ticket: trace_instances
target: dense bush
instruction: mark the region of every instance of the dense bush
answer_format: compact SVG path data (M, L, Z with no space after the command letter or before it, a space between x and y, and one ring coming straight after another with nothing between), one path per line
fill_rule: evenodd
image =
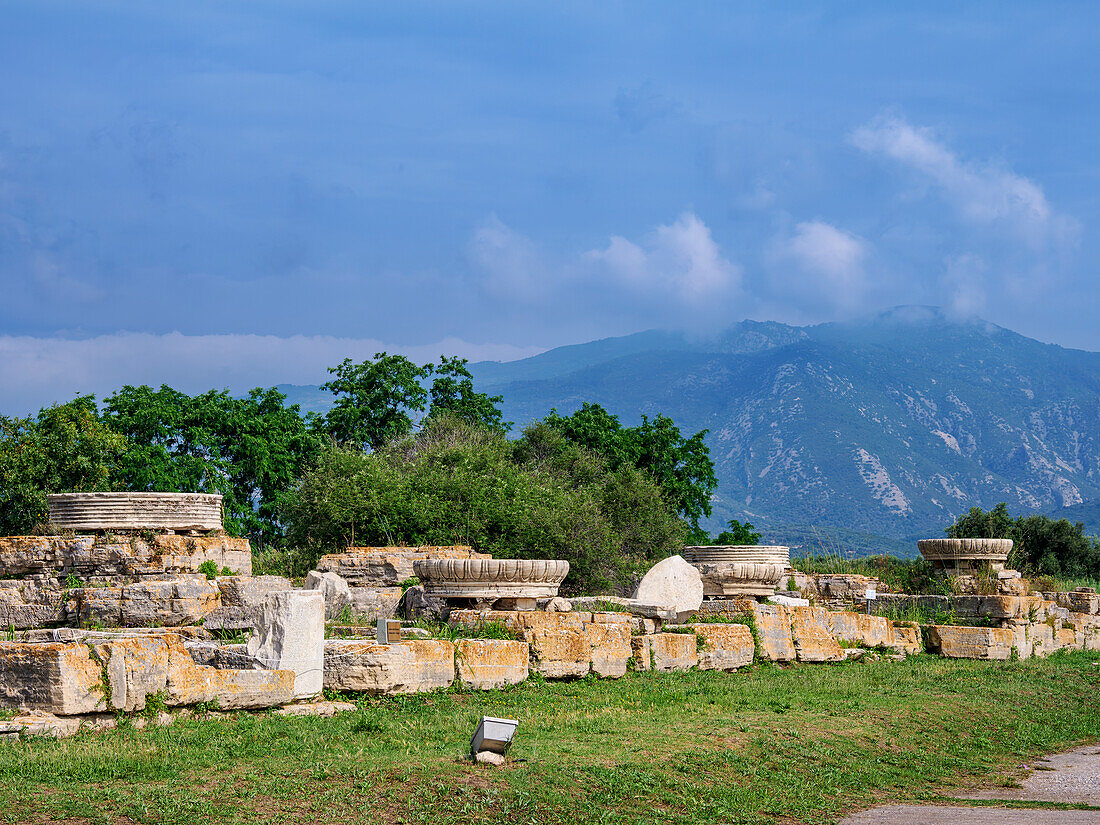
M1066 519L1056 520L1044 515L1036 515L1013 517L1008 513L1006 504L1002 503L988 511L975 507L945 530L952 538L1008 538L1013 540L1014 546L1009 558L1008 566L1030 575L1039 575L1067 579L1100 579L1100 540L1084 535L1082 523L1072 523Z
M659 486L647 474L626 465L612 470L602 457L566 439L551 426L535 425L517 442L509 442L502 434L445 415L430 419L418 434L389 444L372 454L336 446L323 451L317 463L287 499L284 514L289 527L289 543L304 547L303 561L310 562L323 552L339 551L351 544L465 544L503 558L562 558L572 566L564 592L621 590L638 570L680 549L685 529L663 497Z

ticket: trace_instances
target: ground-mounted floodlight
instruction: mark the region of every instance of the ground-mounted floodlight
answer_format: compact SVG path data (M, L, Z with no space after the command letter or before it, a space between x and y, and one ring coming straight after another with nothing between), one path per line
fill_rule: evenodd
M470 748L471 756L475 758L479 752L487 751L503 756L510 746L518 724L517 720L483 716L473 735Z

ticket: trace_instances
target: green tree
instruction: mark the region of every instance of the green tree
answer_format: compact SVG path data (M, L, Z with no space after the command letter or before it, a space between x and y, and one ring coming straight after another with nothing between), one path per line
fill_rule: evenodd
M352 544L465 544L502 558L562 558L571 564L564 591L605 592L626 587L633 574L682 547L684 529L650 476L628 465L612 471L601 456L566 440L560 433L544 425L520 442L509 442L503 434L450 415L427 419L421 431L369 454L337 445L325 450L285 504L290 541L308 549L305 561Z
M726 523L729 529L718 534L712 543L716 545L758 545L762 534L754 532L752 524L748 522L742 523L734 519Z
M113 482L118 489L171 492L176 491L213 492L222 494L226 528L231 534L246 535L262 545L277 540L282 532L277 507L280 498L291 489L319 452L323 438L302 419L297 405L284 406L285 396L275 389L253 389L246 398L235 398L226 391L211 391L192 397L164 385L158 391L146 386L127 386L106 399L103 420L107 426L126 437L127 446L114 471Z
M691 525L697 526L699 518L711 515L710 495L718 484L714 466L704 440L707 430L703 430L688 438L684 437L671 419L659 414L651 420L643 414L639 427L623 428L617 418L599 405L586 403L570 416L561 416L555 409L543 419L544 423L559 430L571 441L602 455L613 469L628 465L647 472L660 486L673 508Z
M1045 515L1014 517L1009 513L1004 502L987 511L974 507L945 530L952 538L1006 538L1014 540L1008 565L1030 575L1047 575L1059 577L1100 579L1100 540L1084 535L1081 522L1072 523L1066 519L1055 520Z
M439 365L430 368L434 377L430 390L431 401L427 417L431 419L446 415L450 415L472 424L504 433L511 428L513 422L505 422L499 406L503 400L502 396L492 396L474 391L472 375L467 368L467 359L441 356Z
M423 412L429 394L420 382L431 374L431 365L419 366L403 356L381 352L357 365L348 359L328 371L336 377L321 386L336 396L335 404L323 418L323 427L339 444L360 447L365 445L376 451L387 443L408 435L414 423L411 413Z
M45 524L48 517L46 494L58 492L87 492L113 489L113 475L118 461L126 447L125 439L105 426L98 416L94 396L80 396L69 402L41 409L36 417L16 418L0 417L0 535L13 535L27 532Z

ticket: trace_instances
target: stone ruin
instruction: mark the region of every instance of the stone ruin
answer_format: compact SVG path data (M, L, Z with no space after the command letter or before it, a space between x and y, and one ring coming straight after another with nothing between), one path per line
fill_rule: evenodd
M788 547L775 545L727 545L723 546L689 546L684 548L684 558L699 569L703 579L704 595L709 598L731 598L747 596L765 598L773 595L789 569L790 556Z
M153 722L198 711L273 708L279 714L330 713L354 707L348 703L317 701L322 690L378 695L419 692L459 684L470 689L491 689L522 682L534 672L547 679L618 678L635 671L717 670L731 672L757 661L817 663L931 652L948 657L999 659L1046 655L1057 649L1100 650L1100 597L1086 589L1068 593L980 596L916 596L880 593L869 614L861 597L874 580L848 576L809 576L787 569L788 548L692 548L658 563L643 577L633 598L557 596L569 565L557 560L497 560L464 546L355 548L322 557L301 590L280 576L252 576L249 542L223 535L220 520L196 516L211 500L174 494L175 500L196 505L188 514L163 509L169 497L135 499L132 513L118 507L121 498L95 494L58 518L80 519L81 534L0 538L0 614L10 629L0 648L0 707L18 709L15 719L0 721L0 738L31 734L62 735L117 725L117 713L141 712L154 697L164 708ZM401 640L379 645L371 624L404 615ZM407 621L426 611L447 621L452 629L440 639ZM785 576L793 576L806 598L797 605L772 594ZM889 608L926 610L929 621L906 622L874 614ZM222 575L209 578L199 570L210 561ZM487 626L510 638L478 638ZM228 642L212 637L218 630L241 634ZM937 618L947 612L960 622L946 625Z

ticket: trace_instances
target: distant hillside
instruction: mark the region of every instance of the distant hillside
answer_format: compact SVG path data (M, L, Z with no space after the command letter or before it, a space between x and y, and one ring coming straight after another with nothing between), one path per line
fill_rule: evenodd
M1096 500L1048 511L1048 515L1056 519L1065 518L1074 523L1079 522L1083 523L1085 535L1100 536L1100 500Z
M1005 500L1014 512L1045 511L1100 500L1100 355L1044 344L981 321L956 322L933 308L903 307L860 321L804 327L746 321L706 340L657 331L556 349L519 362L471 364L480 389L504 396L505 416L522 426L553 408L567 414L586 401L599 402L630 425L642 415L669 414L688 433L706 428L719 479L712 529L730 518L749 519L770 537L813 546L815 542L867 552L879 544L893 552L914 550L913 537L939 534L956 515L974 505L989 507ZM296 387L288 395L308 409L324 409L316 388Z

